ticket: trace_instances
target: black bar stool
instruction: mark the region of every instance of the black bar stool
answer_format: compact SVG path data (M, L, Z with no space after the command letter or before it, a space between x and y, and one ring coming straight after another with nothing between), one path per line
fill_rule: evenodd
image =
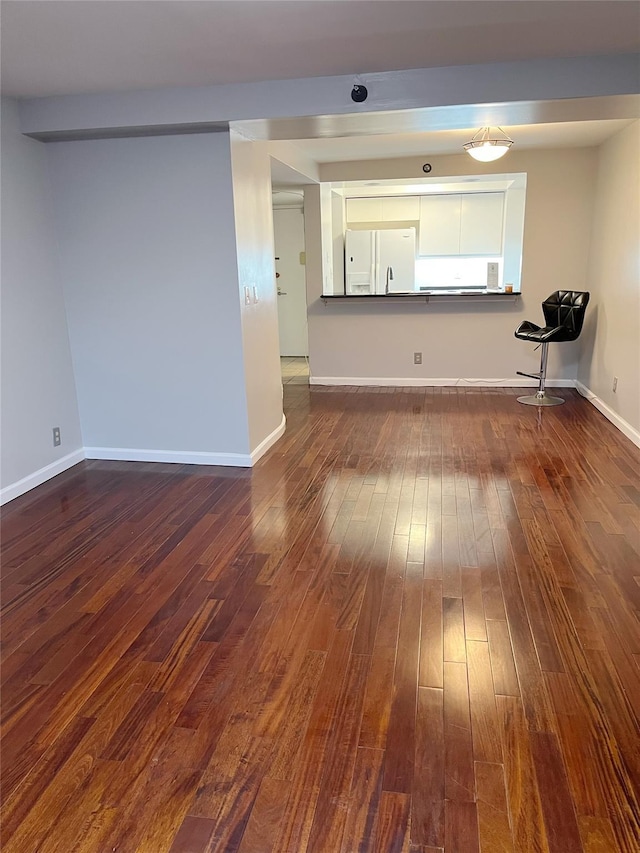
M582 329L585 314L590 295L588 292L566 291L555 291L542 304L545 326L541 327L529 321L523 321L515 332L515 338L536 342L542 347L540 367L539 372L534 374L517 371L517 374L539 380L539 386L536 394L517 398L523 405L552 406L564 403L564 398L547 395L545 391L548 350L548 343L572 341L578 338Z

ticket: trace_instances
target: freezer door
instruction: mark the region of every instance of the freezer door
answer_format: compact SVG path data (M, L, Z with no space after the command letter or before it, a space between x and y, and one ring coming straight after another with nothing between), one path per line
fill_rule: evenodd
M416 235L414 227L406 229L399 229L379 230L378 235L378 280L376 293L410 292L414 291L415 283Z
M345 294L375 294L375 258L376 232L371 230L347 230L345 236Z

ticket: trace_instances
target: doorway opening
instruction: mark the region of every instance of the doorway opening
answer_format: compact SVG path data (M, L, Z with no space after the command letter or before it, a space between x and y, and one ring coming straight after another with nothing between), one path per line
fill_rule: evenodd
M281 356L281 373L283 385L300 384L309 385L309 363L307 357L289 357Z

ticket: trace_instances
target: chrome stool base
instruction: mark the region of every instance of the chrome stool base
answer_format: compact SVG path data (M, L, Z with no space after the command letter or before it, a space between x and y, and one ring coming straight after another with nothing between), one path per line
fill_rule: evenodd
M537 393L534 395L517 397L517 401L526 405L537 406L556 406L564 403L566 401L562 398L548 395L543 391Z

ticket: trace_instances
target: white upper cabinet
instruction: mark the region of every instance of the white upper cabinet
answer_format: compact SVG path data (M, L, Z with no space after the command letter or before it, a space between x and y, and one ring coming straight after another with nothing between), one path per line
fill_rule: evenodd
M461 195L460 246L460 255L501 255L502 248L504 195L500 193L476 193Z
M420 205L419 256L482 255L493 256L502 254L502 242L504 202L504 193L468 193L456 194L421 196Z
M418 221L420 214L420 201L418 196L406 196L404 197L390 197L382 198L382 221L393 222Z
M418 256L498 256L502 254L504 208L504 192L486 192L481 193L462 193L434 194L422 196L395 196L346 199L346 215L347 225L366 223L367 227L385 228L384 223L402 223L419 221Z
M459 255L461 197L458 193L448 195L437 195L421 196L420 203L419 254L424 256L439 255Z
M360 222L375 223L383 221L382 198L348 198L346 201L346 215L347 223L355 223Z
M348 224L361 222L370 223L418 221L420 214L420 202L418 196L399 197L347 198L346 203L346 216Z

